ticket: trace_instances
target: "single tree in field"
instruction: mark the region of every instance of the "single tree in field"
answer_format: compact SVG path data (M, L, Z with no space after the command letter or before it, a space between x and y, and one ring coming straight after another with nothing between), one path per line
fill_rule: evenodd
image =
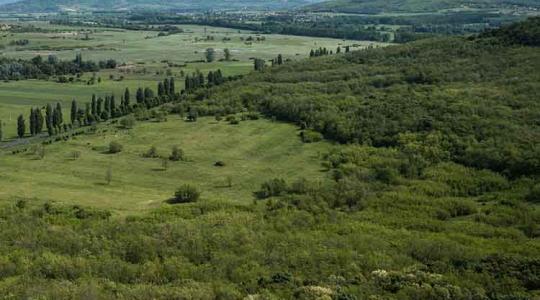
M225 61L230 61L232 57L232 55L229 49L227 48L225 49L224 50L224 55Z
M161 165L163 170L167 170L168 168L168 159L164 158L162 158L161 161Z
M205 58L206 56L206 61L209 62L209 63L214 61L215 59L215 50L212 48L208 48L207 50L206 48Z
M181 161L185 160L185 156L183 150L181 149L177 146L173 146L170 157L168 158L172 161Z
M77 119L77 111L78 113L77 103L75 99L73 99L71 105L71 124L74 124Z
M105 176L105 180L107 185L111 185L110 184L112 181L113 177L112 168L111 169L110 165L106 171Z
M283 63L283 58L281 54L279 54L277 58L277 63L278 65L282 65Z
M23 138L25 134L26 130L26 126L24 117L22 114L18 116L17 123L17 133L19 138Z
M36 152L37 158L41 160L45 157L45 148L44 146L40 144L41 145L37 145Z

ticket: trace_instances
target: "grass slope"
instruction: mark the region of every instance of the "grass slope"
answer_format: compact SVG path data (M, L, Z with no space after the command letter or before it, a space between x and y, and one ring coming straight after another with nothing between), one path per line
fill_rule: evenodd
M161 206L168 199L172 197L176 188L185 183L195 184L203 191L202 201L226 201L245 204L253 199L252 193L266 180L278 176L291 179L302 175L314 181L325 176L320 171L320 154L330 149L327 143L303 144L297 136L297 131L294 126L262 120L242 122L238 125L230 125L224 121L219 123L211 118L203 118L193 123L185 122L178 117L171 116L166 123L139 123L134 129L129 131L113 129L90 136L83 136L68 142L58 143L46 147L46 157L39 161L32 153L17 155L3 154L0 158L3 172L0 178L0 185L10 188L0 190L0 198L6 200L24 198L45 200L67 204L78 204L131 213ZM188 158L188 162L170 162L167 170L162 169L161 160L141 157L153 144L161 156L169 157L172 146L177 145L183 149ZM120 142L125 150L118 154L104 154L110 141ZM109 166L113 170L113 180L111 185L105 185L105 174ZM215 167L214 163L219 160L226 162L226 167ZM81 157L73 161L72 156L73 151L80 152ZM232 177L233 187L227 188L227 176Z

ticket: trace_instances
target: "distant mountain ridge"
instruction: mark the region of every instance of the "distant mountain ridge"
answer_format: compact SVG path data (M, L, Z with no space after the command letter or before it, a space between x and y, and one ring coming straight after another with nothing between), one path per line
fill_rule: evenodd
M242 9L288 9L316 3L323 0L173 0L169 1L163 0L23 0L12 3L15 0L0 0L0 11L5 12L48 12L71 11L106 10L196 10L229 9L233 10Z
M366 14L370 14L394 12L430 12L442 10L455 9L486 8L516 7L529 7L540 8L540 1L536 0L331 0L307 6L307 10L323 12L357 13Z

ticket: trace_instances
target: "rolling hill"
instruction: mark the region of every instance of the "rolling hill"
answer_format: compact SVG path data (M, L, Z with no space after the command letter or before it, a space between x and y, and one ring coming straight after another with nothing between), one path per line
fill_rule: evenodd
M378 0L374 1L370 0L333 0L311 5L307 7L308 10L322 12L360 13L365 14L371 14L395 12L411 13L416 12L430 12L453 9L461 9L465 10L472 9L494 9L508 7L534 7L538 8L540 5L539 1L529 0L474 0L470 1L460 0L400 0L384 1Z
M229 0L224 0L220 1L216 0L203 1L191 0L176 0L172 1L156 0L53 0L23 0L16 2L3 5L0 10L6 12L47 12L70 11L105 10L197 10L220 9L229 9L233 10L244 9L277 9L298 7L304 5L316 3L318 0L249 0L245 1ZM0 5L4 3L8 3L9 0L0 0Z

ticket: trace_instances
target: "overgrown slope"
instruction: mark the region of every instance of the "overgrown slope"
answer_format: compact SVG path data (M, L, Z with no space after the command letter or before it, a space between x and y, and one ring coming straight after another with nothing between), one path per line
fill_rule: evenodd
M533 0L475 0L471 1L453 0L394 0L390 1L380 0L332 0L306 7L313 11L328 11L350 13L363 13L367 14L405 12L435 12L441 10L451 9L478 8L486 9L517 7L539 7L538 2Z
M468 166L491 169L511 177L540 174L540 104L537 100L540 93L540 52L537 47L525 46L536 41L539 24L537 17L519 25L488 33L479 38L448 38L423 41L407 45L362 51L330 57L317 58L268 70L227 86L211 90L209 95L198 95L213 106L253 107L279 119L290 121L322 133L328 138L344 143L355 142L382 147L403 147L403 134L410 134L423 143L427 142L435 136L439 137L436 148L443 155L432 160L451 160ZM514 28L527 28L516 34Z

